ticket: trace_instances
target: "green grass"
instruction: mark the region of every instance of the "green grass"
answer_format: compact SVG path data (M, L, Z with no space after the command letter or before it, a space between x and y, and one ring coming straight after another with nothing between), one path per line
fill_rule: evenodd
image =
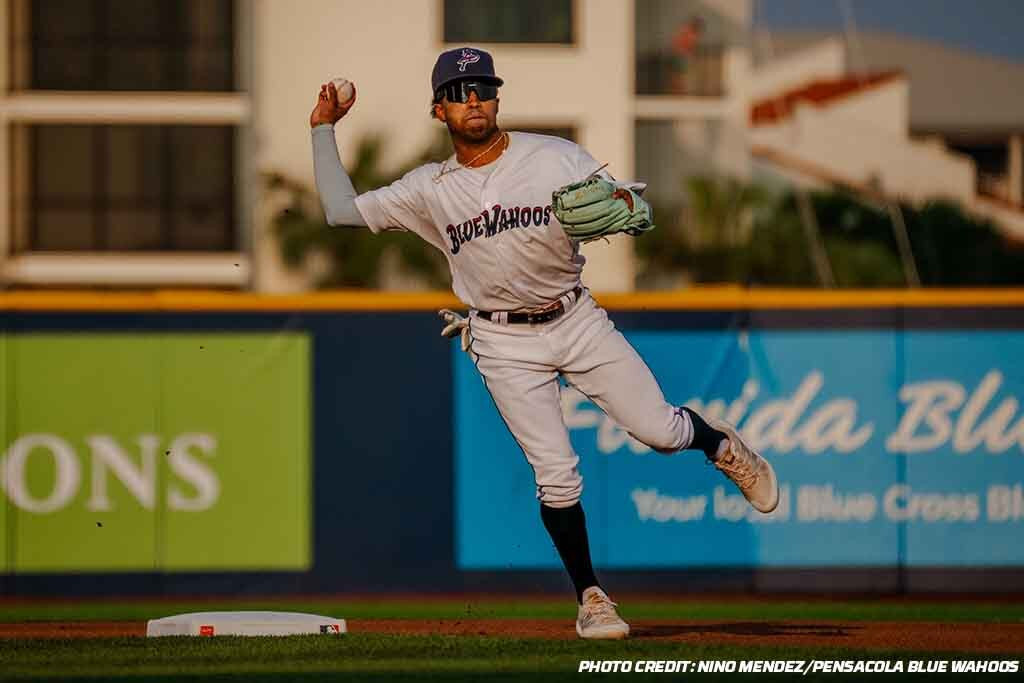
M498 680L581 680L577 670L580 659L687 659L853 659L890 660L967 658L961 654L886 652L828 647L803 648L773 645L770 636L759 646L716 645L643 638L622 642L604 642L468 636L406 636L354 632L343 636L302 636L282 638L182 638L38 639L0 640L0 681L110 681L115 683L227 681L250 683L277 681ZM0 621L53 620L141 620L190 611L261 609L317 613L355 620L363 618L554 618L571 625L575 610L570 600L526 599L516 601L443 599L414 602L396 599L340 600L286 600L202 602L152 602L21 604L0 604ZM1018 623L1024 621L1024 604L971 602L932 603L861 601L724 601L672 599L660 600L623 600L622 613L628 619L714 619L767 622L791 619L837 621L908 621ZM746 678L737 674L690 674L701 681ZM616 678L637 679L637 674L594 674L601 679ZM840 675L838 681L860 680L856 675ZM940 680L973 678L946 674ZM679 676L661 676L660 680L677 680ZM837 674L817 679L837 680Z
M188 612L227 610L267 610L304 612L349 619L406 618L446 619L473 618L554 618L571 620L575 618L575 608L571 600L523 599L514 601L441 599L416 602L396 599L301 601L276 599L256 602L229 600L218 602L151 602L20 604L0 604L0 622L68 620L144 620ZM915 621L1024 623L1024 602L935 602L823 601L723 601L668 599L656 601L623 598L621 608L624 616L637 619L715 619L744 620L823 619L853 621Z
M344 636L301 636L281 638L194 638L0 641L0 680L109 681L243 681L416 680L580 680L577 670L580 659L662 659L666 660L755 659L840 659L903 660L941 657L938 653L866 652L836 648L749 647L709 646L641 640L614 642L561 641L475 637L351 634ZM736 675L698 675L699 680L736 679ZM854 676L844 675L841 680L854 680ZM635 674L617 677L638 678Z

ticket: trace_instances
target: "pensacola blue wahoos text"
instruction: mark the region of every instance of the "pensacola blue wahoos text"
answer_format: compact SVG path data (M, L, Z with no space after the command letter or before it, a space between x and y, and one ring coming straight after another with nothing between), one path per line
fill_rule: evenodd
M479 237L491 237L506 230L516 228L528 228L534 226L549 225L551 217L551 206L529 206L505 208L496 203L490 210L481 211L479 215L458 224L448 224L445 229L451 243L450 251L453 255L458 253L463 244Z

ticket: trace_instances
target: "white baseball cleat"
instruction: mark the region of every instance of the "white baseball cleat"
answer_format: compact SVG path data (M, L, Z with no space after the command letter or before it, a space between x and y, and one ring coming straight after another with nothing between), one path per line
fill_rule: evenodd
M579 605L576 626L577 635L585 639L624 639L629 635L630 627L617 613L616 606L602 589L596 586L588 587L582 594L582 605Z
M763 513L770 513L777 507L779 500L779 486L774 470L768 461L747 446L733 427L725 422L715 422L714 427L728 436L727 445L713 464L737 485L744 496L753 507Z

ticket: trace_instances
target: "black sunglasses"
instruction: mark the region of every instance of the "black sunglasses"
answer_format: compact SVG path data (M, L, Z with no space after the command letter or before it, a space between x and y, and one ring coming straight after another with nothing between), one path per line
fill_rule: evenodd
M447 98L450 103L467 103L471 92L476 92L479 101L488 101L496 98L498 93L498 86L493 83L471 80L461 80L444 85L435 92L435 102L439 103L442 99Z

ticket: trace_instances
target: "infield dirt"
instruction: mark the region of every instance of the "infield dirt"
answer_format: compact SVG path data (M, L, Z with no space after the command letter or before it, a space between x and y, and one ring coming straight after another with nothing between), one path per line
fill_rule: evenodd
M938 651L970 653L1024 653L1024 624L972 623L809 621L690 621L641 619L632 621L632 638L639 639L747 646L841 647L855 649ZM576 639L573 622L560 619L468 619L358 619L349 621L349 632L418 635L490 636L518 638ZM144 637L146 623L138 621L94 621L60 622L35 621L16 623L0 623L0 638L91 638Z

